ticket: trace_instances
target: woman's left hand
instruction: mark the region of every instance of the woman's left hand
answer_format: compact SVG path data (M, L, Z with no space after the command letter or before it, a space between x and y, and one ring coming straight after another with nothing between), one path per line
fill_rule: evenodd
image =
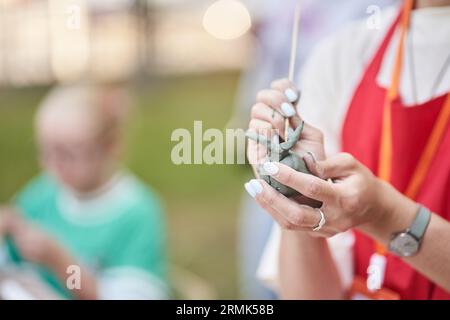
M316 161L311 157L305 157L309 168L316 176L298 172L280 163L268 162L264 164L264 169L277 181L294 189L306 196L323 202L322 211L325 217L326 222L320 230L312 231L313 228L317 227L321 217L320 211L298 203L283 196L262 180L252 180L251 183L257 202L272 215L282 228L290 230L306 231L316 236L329 237L354 227L360 226L382 220L384 215L390 208L385 198L386 184L374 176L369 169L360 163L350 154L341 153L322 161Z

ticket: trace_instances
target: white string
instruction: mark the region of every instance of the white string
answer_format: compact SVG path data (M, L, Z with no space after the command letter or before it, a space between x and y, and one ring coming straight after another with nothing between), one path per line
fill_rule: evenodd
M292 83L294 80L295 72L295 68L297 57L298 41L298 37L300 28L301 8L301 0L297 0L295 11L293 26L291 42L291 49L290 56L289 71L288 78Z
M298 41L298 37L300 28L301 12L301 0L297 0L295 11L293 24L293 28L291 42L291 47L288 78L292 82L294 81L295 73L296 60L297 56ZM285 130L284 135L285 141L287 141L290 122L289 118L285 118Z

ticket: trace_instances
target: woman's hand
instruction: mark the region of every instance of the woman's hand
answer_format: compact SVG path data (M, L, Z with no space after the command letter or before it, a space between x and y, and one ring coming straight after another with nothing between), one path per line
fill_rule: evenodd
M256 103L252 108L249 129L270 138L277 134L283 139L285 139L285 118L289 118L291 127L296 128L302 121L296 112L295 107L298 102L300 94L293 84L288 79L283 79L272 82L270 89L260 91L257 95ZM321 131L305 123L305 125L300 139L292 150L302 155L311 152L320 160L326 159L323 144L323 136ZM263 163L267 158L267 151L263 146L259 145L254 141L250 140L248 144L247 155L256 172L259 164Z
M318 225L321 216L319 211L291 200L277 192L262 180L254 180L250 182L255 192L258 203L269 212L284 229L306 231L314 235L329 237L355 227L376 224L384 220L385 214L395 207L391 202L393 198L392 188L375 177L369 170L350 155L345 153L341 153L326 160L316 162L311 157L308 161L308 166L316 176L301 173L279 163L270 162L264 163L264 169L276 180L298 191L305 196L324 202L321 209L324 214L326 222L322 229L314 232L311 230Z

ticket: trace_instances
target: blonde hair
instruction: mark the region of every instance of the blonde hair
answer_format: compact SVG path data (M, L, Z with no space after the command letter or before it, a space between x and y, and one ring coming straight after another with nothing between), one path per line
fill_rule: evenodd
M130 100L126 91L123 87L108 85L68 85L66 86L59 86L51 90L40 105L36 117L36 124L39 125L44 123L46 119L50 118L57 119L70 119L79 116L83 119L87 119L92 122L98 130L100 135L113 138L117 138L121 135L129 109L129 104Z

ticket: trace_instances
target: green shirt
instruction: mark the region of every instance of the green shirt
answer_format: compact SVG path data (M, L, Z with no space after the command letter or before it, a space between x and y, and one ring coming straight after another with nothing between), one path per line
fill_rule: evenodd
M33 180L16 198L17 205L26 219L37 224L60 242L83 266L87 267L97 276L100 298L167 298L165 242L165 227L161 208L159 202L150 189L133 176L127 173L117 175L109 184L97 192L95 196L87 200L80 201L70 192L61 186L49 175L43 174ZM65 283L60 283L52 273L40 266L34 266L43 279L66 297L72 297L70 290L66 289ZM13 261L18 264L24 263L14 246L10 244L8 252Z

